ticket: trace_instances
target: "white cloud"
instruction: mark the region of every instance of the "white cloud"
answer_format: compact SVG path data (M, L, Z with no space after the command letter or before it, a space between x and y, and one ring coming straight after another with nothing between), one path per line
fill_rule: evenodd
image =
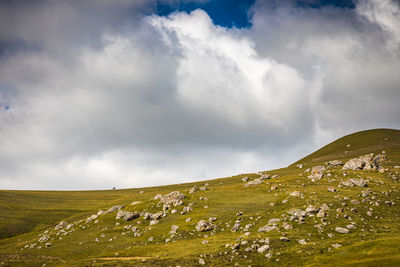
M174 13L168 17L150 16L144 18L137 16L128 24L119 22L111 28L120 11L129 2L121 1L112 9L114 15L105 19L97 18L103 25L94 31L96 42L87 42L84 37L88 25L78 34L69 29L73 42L63 39L65 43L58 47L57 32L51 29L45 34L32 39L43 45L41 50L30 49L5 57L0 63L0 105L9 104L10 108L0 112L0 188L63 189L86 189L145 186L209 178L285 166L333 138L357 130L376 127L396 127L400 121L398 104L400 79L397 74L400 64L394 42L399 21L397 3L386 1L382 4L372 0L354 10L328 9L291 9L287 6L273 10L264 8L261 0L255 7L252 27L248 29L229 29L216 26L204 11L198 10L189 13ZM32 35L46 17L35 8L33 15L19 24L32 23ZM66 18L64 10L76 14L77 21L85 21L75 6L53 6L52 10ZM19 33L29 40L30 35Z

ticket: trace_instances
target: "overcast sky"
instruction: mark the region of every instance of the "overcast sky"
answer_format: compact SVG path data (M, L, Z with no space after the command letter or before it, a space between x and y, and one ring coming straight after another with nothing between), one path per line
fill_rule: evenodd
M356 131L374 128L400 128L400 2L396 0L331 1L327 0L279 1L229 0L92 0L88 1L56 0L0 1L0 189L102 189L150 186L230 176L235 174L284 167L337 138Z

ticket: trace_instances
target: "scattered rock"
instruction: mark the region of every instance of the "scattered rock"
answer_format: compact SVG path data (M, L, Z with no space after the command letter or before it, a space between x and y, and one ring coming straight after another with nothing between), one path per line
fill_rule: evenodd
M260 178L258 179L262 180L266 180L271 178L271 175L267 174L262 174Z
M106 211L106 213L110 213L116 211L117 210L119 210L125 207L122 205L116 205L112 207Z
M131 212L119 210L116 215L116 219L121 219L121 218L126 221L130 221L132 220L140 217L140 214L137 212Z
M199 189L197 185L195 185L190 189L189 194L193 194L199 191Z
M262 182L260 178L257 178L252 181L247 182L245 185L242 186L246 187L253 186L261 184Z
M298 240L298 243L302 245L306 245L307 244L305 240L306 239L302 239Z
M67 226L69 224L67 222L63 221L59 222L55 227L55 230L58 230L63 228Z
M344 164L343 169L344 170L368 170L381 169L381 163L386 160L386 155L384 154L380 154L374 157L373 153L365 155L355 158L351 159Z
M264 226L259 228L258 231L259 232L269 232L273 230L278 229L278 227L274 225L270 226L272 225L266 225Z
M329 186L328 189L328 191L333 193L337 191L337 189L335 187L331 186Z
M199 261L200 266L201 265L205 265L205 263L204 259L200 258Z
M258 254L259 253L264 253L270 249L269 245L264 245L260 247L257 249Z
M326 163L328 166L332 166L335 167L344 165L342 161L338 160L332 160L334 161L330 161Z
M196 231L202 232L209 231L215 228L216 226L213 224L209 222L204 220L200 220L196 225L195 227Z
M341 227L337 227L336 226L335 231L342 234L348 234L349 232L349 230L345 228Z

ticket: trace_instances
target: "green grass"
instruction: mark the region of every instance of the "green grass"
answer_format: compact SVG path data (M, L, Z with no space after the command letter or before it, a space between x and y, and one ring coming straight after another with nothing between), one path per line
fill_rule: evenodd
M221 266L237 264L241 266L335 266L339 265L354 266L400 266L400 218L400 196L398 183L388 174L375 171L348 171L346 178L339 167L329 169L333 177L314 182L308 179L304 169L335 159L344 160L371 152L379 153L383 150L387 151L388 159L384 166L397 176L400 169L394 169L394 165L400 165L400 130L377 129L348 135L326 146L286 168L268 171L269 174L280 174L279 178L264 181L261 185L245 188L241 179L245 176L255 179L258 174L246 174L207 181L210 190L188 195L188 190L195 184L202 186L206 181L194 183L135 189L96 191L0 191L0 262L13 266L37 266L44 263L48 266L191 266L198 265L199 256L203 254L207 266ZM56 235L54 227L59 221L75 222L86 218L101 209L105 210L114 205L121 204L126 206L124 210L157 212L162 209L153 198L156 194L166 194L177 189L187 195L184 204L193 203L193 211L184 215L179 214L183 206L175 207L179 212L161 219L159 224L149 227L149 221L139 219L129 222L119 221L121 225L116 225L115 213L100 216L97 223L80 223L85 229L74 225L75 231L63 236ZM293 229L261 233L257 232L258 228L265 225L271 218L282 218L283 214L294 208L304 209L308 204L319 205L323 203L330 205L326 225L321 233L314 225L321 224L320 218L308 217L302 226L292 221ZM349 204L352 199L363 200L359 193L366 188L340 188L338 193L327 192L327 186L336 186L349 178L369 177L371 181L368 188L377 194L361 205ZM266 237L270 239L272 258L268 261L264 255L254 251L246 252L243 245L238 251L225 248L225 244L234 244L238 239L252 242ZM202 233L194 231L195 224L202 219L206 219L216 215L218 227L212 236L210 232ZM232 233L226 224L233 226L238 210L243 212L241 227L253 222L249 237L242 231ZM38 235L50 231L52 246L39 248L25 249L26 244L38 243ZM357 223L357 229L346 235L336 234L333 228L345 226L351 222ZM125 225L136 225L143 236L134 237L132 233L122 235ZM179 225L178 236L166 243L172 225ZM345 219L342 214L336 218L336 208L343 208L352 220ZM294 197L287 194L296 190L302 192L304 197ZM284 232L291 238L291 242L283 242L279 239ZM397 205L391 206L383 204L387 200L394 200ZM307 245L299 245L297 239L307 239ZM380 206L371 206L369 202L380 200ZM375 210L373 216L368 216L367 211L371 207ZM343 246L333 250L331 244L339 243ZM270 191L271 185L278 185L278 190ZM302 162L306 168L300 169L295 166ZM139 205L131 206L132 201L141 201ZM357 208L357 213L349 211L353 206ZM328 238L328 233L334 233L334 238ZM154 242L147 242L149 237L154 237ZM190 222L184 222L187 217L193 218ZM208 240L209 244L202 244L202 240ZM390 192L389 197L381 192ZM209 200L199 200L206 196ZM341 206L344 201L349 206Z

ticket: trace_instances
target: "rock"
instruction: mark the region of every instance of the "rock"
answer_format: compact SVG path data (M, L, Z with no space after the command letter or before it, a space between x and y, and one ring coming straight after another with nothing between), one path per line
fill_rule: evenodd
M150 225L154 225L159 223L159 220L151 220L150 223Z
M178 191L173 191L166 195L161 197L160 199L161 203L175 206L182 205L183 203L183 201L182 201L186 196L182 193Z
M257 249L258 254L259 253L264 253L270 249L269 245L264 245L260 247Z
M268 253L264 256L268 259L272 258L272 254L270 253Z
M150 220L152 215L150 212L142 212L141 215L142 216L144 220Z
M269 220L267 224L270 225L276 224L280 222L281 220L277 218L273 218Z
M349 230L355 230L356 228L356 226L352 224L348 225L345 227Z
M340 186L353 187L351 186L367 187L368 185L368 181L363 179L363 178L358 179L352 178L342 182L341 181Z
M331 186L329 186L328 189L328 191L333 193L337 191L335 187Z
M300 196L301 194L301 192L299 191L294 191L290 193L290 196Z
M137 212L131 212L119 210L116 215L116 219L121 219L121 218L126 221L130 221L132 220L140 217L140 214Z
M349 230L345 228L341 227L337 227L336 226L335 231L342 234L348 234L349 232Z
M55 230L58 230L63 228L67 226L69 224L67 222L63 221L59 222L55 227Z
M293 229L293 226L290 224L286 222L285 221L282 225L285 230L289 230Z
M368 186L368 182L362 178L358 179L348 179L355 185L361 187L366 187Z
M90 222L96 219L98 216L97 214L94 214L92 215L86 219L86 222Z
M247 177L243 177L242 180L244 182L246 182L250 179Z
M267 174L262 174L260 178L258 179L262 180L266 180L271 178L271 175Z
M204 259L200 258L199 261L200 266L201 265L205 265L205 263Z
M246 187L258 185L262 183L261 179L257 178L258 179L255 179L252 181L247 182L245 185L242 186Z
M187 218L186 217L185 222L190 222L191 220L191 218Z
M199 191L199 189L197 185L195 185L190 189L189 194L193 194Z
M110 213L116 211L117 210L119 210L125 207L122 205L116 205L112 207L106 211L106 213Z
M310 205L306 208L306 212L309 213L318 213L320 209L321 208L311 205Z
M236 216L242 216L243 214L243 212L239 211L236 213Z
M384 154L380 154L374 157L373 158L374 154L370 154L364 155L357 158L349 159L351 160L347 161L343 167L343 170L366 170L377 169L381 169L381 163L385 161L386 159L386 155Z
M277 174L274 175L270 178L275 179L281 177Z
M200 220L196 225L195 227L196 231L202 232L209 231L215 228L216 226L213 224L204 220Z
M295 166L301 169L303 168L303 164L298 164Z
M141 201L134 201L129 205L137 205L143 202Z
M288 213L296 218L306 217L307 213L303 210L299 209L294 209L288 212Z
M157 200L158 200L162 198L162 195L160 194L158 194L152 199Z
M170 210L171 206L172 205L167 204L163 204L163 211Z
M332 160L334 161L330 161L326 163L328 166L332 166L335 167L344 165L342 161L338 160Z
M44 245L47 247L53 246L52 245L52 243L50 242L48 242Z
M317 179L317 180L321 179L324 175L324 171L326 170L325 166L319 165L320 166L315 166L311 168L311 175L308 176L308 178L313 179Z
M163 214L163 212L161 211L159 212L158 212L154 214L151 215L151 219L154 220L158 220L162 218Z
M342 246L341 244L332 244L331 246L336 249Z
M47 235L42 236L41 238L39 238L38 242L42 242L41 243L46 241L49 240L50 237Z
M210 217L209 220L209 222L215 222L217 219L217 217Z
M316 217L321 218L326 217L326 212L325 211L321 209L317 214Z
M298 240L298 243L302 245L306 245L307 244L305 240L306 239L302 239Z
M278 239L282 240L280 241L289 242L290 240L288 237L282 236Z
M267 225L264 226L259 228L258 231L259 232L269 232L273 230L278 229L278 227L274 225L273 226Z

